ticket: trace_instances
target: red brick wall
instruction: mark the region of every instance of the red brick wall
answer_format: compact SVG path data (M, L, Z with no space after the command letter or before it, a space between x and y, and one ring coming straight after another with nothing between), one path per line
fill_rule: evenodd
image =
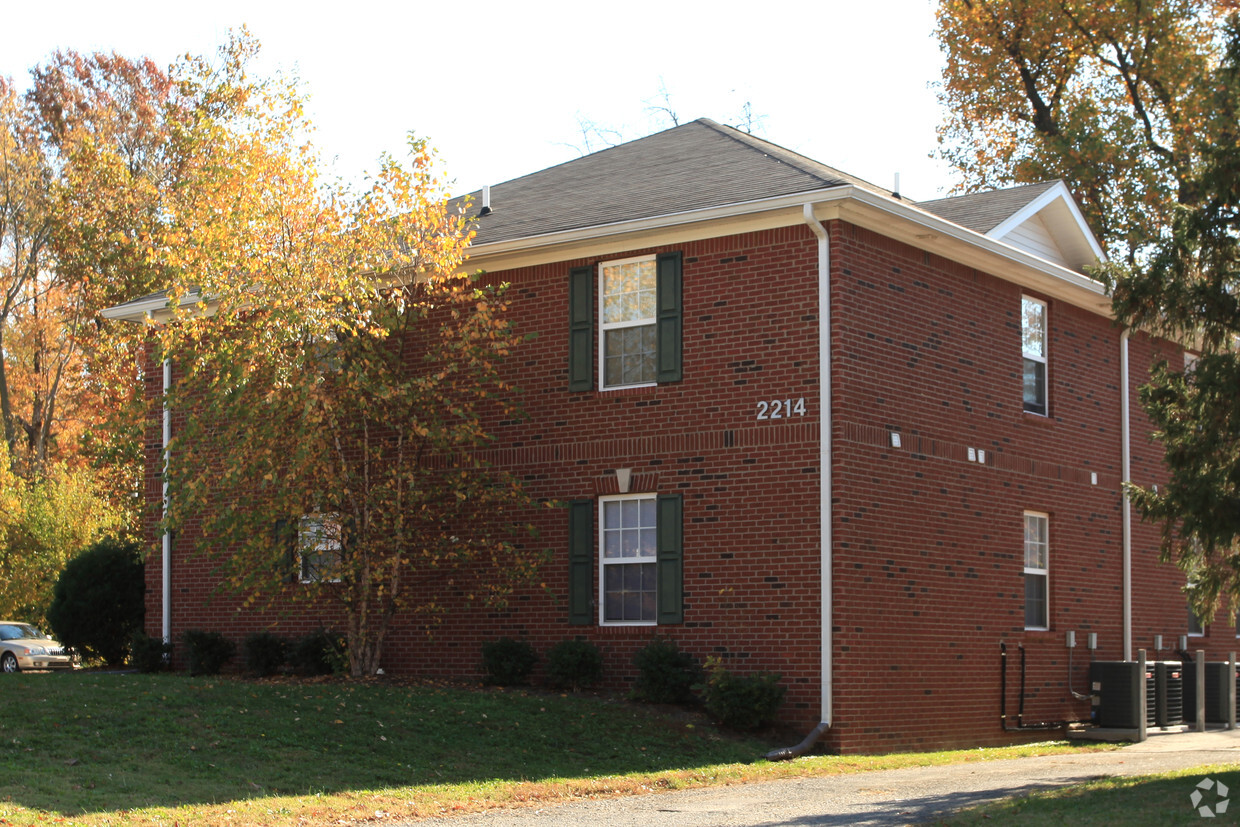
M1000 722L1000 643L1008 647L1006 713L1014 724L1020 701L1020 646L1026 653L1025 722L1087 718L1090 705L1072 700L1070 689L1087 692L1087 632L1098 633L1098 659L1121 659L1120 334L1109 320L1049 299L1049 417L1024 414L1021 399L1020 287L838 221L831 224L834 400L834 719L827 743L843 751L878 751L998 743L1025 736L1005 732ZM553 555L538 583L515 594L504 611L466 603L461 589L447 593L444 623L429 637L418 618L401 618L390 632L383 666L390 672L477 677L481 642L504 635L528 638L541 651L565 637L584 636L604 649L609 686L624 689L633 678L632 655L656 633L670 637L700 658L716 654L735 670L778 670L789 688L784 721L807 730L819 720L820 597L816 244L807 228L796 227L683 244L684 381L647 389L568 392L568 270L598 260L577 260L488 275L511 284L512 313L521 331L537 335L510 360L528 417L490 424L498 442L487 458L517 473L536 497L564 501L615 492L615 468L632 468L637 489L684 497L684 624L662 628L570 626L567 621L567 515L561 508L538 513L539 545ZM293 634L340 622L329 610L241 612L235 596L213 595L209 562L184 558L189 537L177 539L173 635L198 625L238 637L269 624ZM1154 530L1141 526L1134 541L1135 645L1152 647L1152 634L1178 635L1185 625L1179 574L1156 561ZM1050 515L1050 631L1024 630L1023 511ZM1145 443L1134 391L1134 478L1157 479L1158 451ZM778 421L756 420L759 401L805 397L806 415ZM158 554L149 566L148 632L158 633ZM158 503L158 421L152 420L147 494ZM1134 388L1158 348L1140 336L1133 341ZM1222 651L1234 643L1234 629L1221 629L1204 641ZM1071 629L1079 635L1071 671L1063 636ZM148 397L158 397L158 370L148 372ZM968 461L968 448L985 450L986 462ZM607 255L615 260L673 248ZM902 447L890 448L889 432L900 432Z

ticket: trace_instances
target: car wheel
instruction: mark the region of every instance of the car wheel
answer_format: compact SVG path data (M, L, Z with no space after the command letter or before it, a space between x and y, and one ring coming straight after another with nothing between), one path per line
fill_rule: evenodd
M0 669L6 673L15 673L20 671L16 657L10 652L5 652L0 658Z

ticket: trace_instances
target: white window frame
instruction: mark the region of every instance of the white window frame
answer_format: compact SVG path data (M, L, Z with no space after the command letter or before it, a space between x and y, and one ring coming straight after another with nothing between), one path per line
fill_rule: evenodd
M1022 384L1021 388L1022 402L1022 410L1033 415L1049 416L1049 395L1050 391L1049 368L1049 307L1046 301L1022 294L1021 303ZM1033 411L1024 406L1024 359L1029 359L1042 365L1042 411ZM1026 330L1026 317L1025 308L1027 302L1041 306L1042 334L1041 338L1042 352L1037 353L1025 348Z
M1201 623L1194 612L1190 603L1186 599L1186 618L1187 636L1191 638L1198 638L1205 637L1206 633L1206 624Z
M655 566L655 575L657 584L657 565L658 509L657 495L653 493L602 496L599 498L598 545L599 574L598 579L598 621L600 626L657 626L658 607L656 586L654 609L650 620L606 620L606 570L612 567L628 565L644 565L649 564ZM607 559L605 551L608 528L606 520L606 506L610 503L622 503L627 501L650 502L654 507L654 524L648 527L653 533L654 545L650 553L635 557Z
M301 517L298 522L298 580L303 584L327 582L331 583L340 582L341 545L341 528L339 515L314 513ZM334 577L321 577L323 569L318 567L308 573L307 564L309 555L321 559L333 554L336 561Z
M1049 548L1049 515L1043 512L1023 511L1022 530L1023 559L1024 565L1023 572L1024 578L1041 577L1043 581L1045 600L1041 625L1030 625L1029 621L1026 589L1025 594L1026 599L1025 614L1025 629L1029 631L1048 631L1050 627ZM1029 522L1032 519L1040 521L1043 527L1041 549L1042 567L1030 566L1030 542L1028 536Z
M606 340L608 332L628 328L649 326L655 329L657 348L657 258L654 254L600 262L597 269L599 326L598 349L599 386L601 390L648 387L657 385L657 351L656 349L655 379L646 382L609 384L607 381L606 360L607 355ZM631 264L648 262L655 263L656 280L655 311L651 316L635 320L628 320L620 322L607 322L605 313L606 299L604 269Z

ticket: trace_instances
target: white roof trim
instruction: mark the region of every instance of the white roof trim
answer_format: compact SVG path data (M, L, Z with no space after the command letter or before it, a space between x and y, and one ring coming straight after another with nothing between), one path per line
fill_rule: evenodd
M658 244L673 243L668 235L703 238L743 231L751 225L786 226L803 223L802 209L807 203L822 211L821 218L839 217L917 247L1045 293L1099 314L1110 315L1110 303L1102 284L1078 272L1025 251L1002 240L1000 230L1020 217L1022 221L1057 202L1069 208L1079 224L1080 232L1100 261L1103 254L1066 188L1060 182L1003 225L984 235L937 216L915 205L853 185L842 185L768 198L479 245L469 248L468 264L496 271L571 258L587 245L595 255L602 250L632 249L650 244L650 236L659 235ZM166 296L144 298L105 310L102 314L107 319L166 321L172 313ZM193 294L181 298L181 306L198 303L203 297Z
M1089 227L1075 200L1063 181L1055 181L1052 186L986 234L992 238L1001 239L1048 207L1055 205L1059 210L1066 209L1076 225L1076 230L1096 261L1105 261L1106 254ZM1048 220L1047 225L1056 241L1064 248L1078 248L1082 245L1060 237L1060 233L1064 228L1062 222Z

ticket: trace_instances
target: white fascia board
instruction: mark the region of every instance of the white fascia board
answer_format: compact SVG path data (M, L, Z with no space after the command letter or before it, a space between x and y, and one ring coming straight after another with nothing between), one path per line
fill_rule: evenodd
M1080 273L1019 249L1001 240L970 230L908 205L882 198L864 190L858 190L850 200L842 205L839 217L917 247L1098 314L1112 317L1111 302L1103 284Z
M811 204L819 221L837 217L955 261L1103 315L1110 315L1110 301L1102 284L1079 273L1026 252L998 239L961 227L906 202L851 185L846 185L759 200L482 245L471 247L465 269L484 269L494 272L708 238L743 232L804 224L803 205Z
M172 308L167 296L152 296L101 310L100 314L104 319L143 323L149 321L157 323L165 323L172 315ZM179 303L180 307L192 306L203 301L201 295L195 292L183 296ZM207 308L208 315L214 308Z
M986 235L1000 240L1016 228L1030 219L1047 207L1056 202L1061 209L1066 209L1074 222L1076 231L1092 253L1094 259L1100 262L1105 260L1106 254L1089 227L1075 200L1066 186L1062 181L1056 181L1052 186L1020 210L992 229ZM1069 242L1069 246L1080 246Z
M848 185L639 219L503 241L472 245L468 252L470 263L487 265L493 269L509 269L571 259L573 249L587 250L590 256L600 255L664 243L672 243L803 223L802 208L805 203L819 203L847 197L854 187Z

